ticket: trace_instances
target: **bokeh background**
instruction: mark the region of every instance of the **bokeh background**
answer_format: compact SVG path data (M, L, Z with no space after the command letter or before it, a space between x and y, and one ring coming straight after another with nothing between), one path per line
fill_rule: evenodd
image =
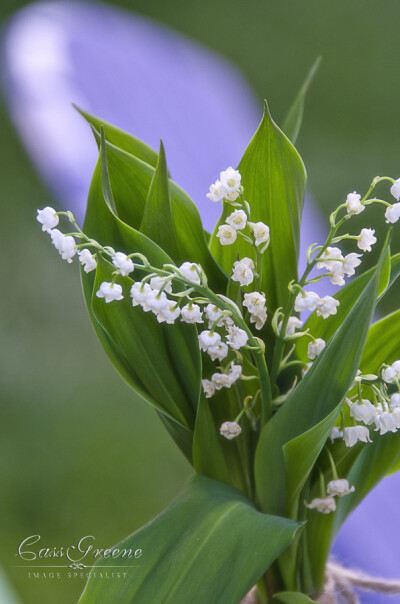
M61 579L33 580L16 567L15 551L20 541L28 535L40 534L44 544L68 545L91 533L102 546L112 545L150 519L172 499L192 471L162 427L154 412L137 399L114 371L93 334L82 299L78 272L60 260L35 221L35 208L58 203L38 175L15 130L3 99L0 103L0 176L2 217L0 227L2 294L0 298L1 320L0 354L1 380L0 465L1 484L0 511L1 524L0 561L18 601L28 604L74 603L83 589L84 581ZM400 175L400 121L399 117L400 55L398 32L400 6L397 0L309 1L228 0L192 2L186 0L116 1L109 5L152 18L223 56L241 71L259 104L267 97L275 120L280 124L305 74L317 55L323 55L323 63L308 96L303 124L297 146L307 167L310 191L324 216L351 190L364 190L376 174ZM0 10L3 32L14 13L28 2L1 0ZM386 305L386 310L398 306L398 291ZM383 219L376 217L377 229L383 228ZM11 594L4 603L12 604Z

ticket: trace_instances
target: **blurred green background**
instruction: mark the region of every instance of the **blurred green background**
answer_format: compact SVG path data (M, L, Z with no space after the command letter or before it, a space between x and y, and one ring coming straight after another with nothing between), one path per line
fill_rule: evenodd
M21 570L13 568L17 544L28 535L40 533L44 544L69 545L85 534L93 534L100 546L112 545L152 517L172 499L191 471L150 408L139 402L114 371L95 338L84 308L77 271L60 261L35 222L35 209L53 202L33 170L2 105L0 109L0 171L2 218L0 225L2 256L1 335L1 372L2 412L0 447L1 481L0 517L2 521L1 562L23 603L30 604L74 603L83 588L83 581L51 580L28 580ZM267 97L276 120L280 123L305 74L317 55L323 55L323 63L309 95L298 147L308 170L310 189L325 213L353 189L365 190L375 174L400 175L400 122L399 118L400 56L398 29L400 4L394 0L321 1L205 0L196 3L185 0L138 0L112 3L156 19L221 53L242 70L259 99ZM26 2L2 0L0 14L3 21Z

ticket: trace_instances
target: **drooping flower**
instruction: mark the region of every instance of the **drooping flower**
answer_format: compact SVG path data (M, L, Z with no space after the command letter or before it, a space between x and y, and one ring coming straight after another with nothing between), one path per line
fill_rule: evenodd
M140 305L144 307L145 306L144 310L150 310L146 303L146 295L152 290L151 286L147 283L135 282L132 286L130 290L130 294L132 299L132 306L136 306Z
M202 379L201 384L202 382L202 387L206 398L211 398L215 393L216 388L214 383L210 380L206 379Z
M355 491L355 487L353 485L351 488L347 479L336 479L328 482L327 487L327 491L328 495L341 497L349 494Z
M327 247L325 251L320 255L319 260L316 265L319 270L326 268L330 271L339 270L341 267L341 260L343 260L342 252L339 248L335 247Z
M319 512L323 514L328 514L336 510L336 503L334 498L329 496L330 497L319 498L315 498L309 503L305 505L311 509L315 509Z
M125 254L121 252L116 252L115 256L112 258L112 262L114 265L120 272L122 276L127 276L134 271L134 265L132 260Z
M392 383L396 381L396 380L400 380L400 360L397 360L389 366L384 368L382 371L382 378L385 382L390 383Z
M357 240L357 245L359 249L366 252L370 252L373 248L371 246L377 242L375 235L374 237L375 229L363 228L360 233Z
M344 263L342 263L343 272L348 276L352 276L356 273L354 269L358 267L361 263L360 259L363 255L354 252L347 254L344 258Z
M375 416L375 420L376 430L377 432L379 429L380 435L386 434L388 432L396 432L398 428L397 427L397 423L392 413L388 411L383 411Z
M223 373L214 373L211 378L216 390L219 390L223 388L229 388L231 385L230 380L228 375Z
M160 292L151 288L146 294L145 297L145 302L143 306L144 310L150 310L154 313L157 314L163 311L171 301L169 300L164 292Z
M248 222L255 239L255 244L257 247L264 243L264 244L268 244L270 240L270 230L268 226L262 222L252 223L254 222Z
M266 299L264 295L258 292L252 292L250 293L245 293L244 296L243 306L245 306L251 314L256 314L260 309L264 309L266 303Z
M41 210L37 209L37 221L42 224L42 232L50 232L55 227L59 224L59 218L54 208L47 206Z
M354 418L357 421L361 421L367 425L371 425L374 421L377 414L377 409L370 401L366 399L362 399L362 403L354 403L350 405L350 416Z
M386 209L385 213L386 223L395 223L399 220L400 216L400 203L395 203Z
M207 352L212 360L214 361L218 359L220 362L228 356L229 351L228 347L226 343L221 341L219 343L209 347L207 350Z
M242 329L234 325L230 327L229 326L228 331L227 342L232 349L238 350L247 344L248 340L248 336L246 332Z
M76 243L74 237L70 236L66 236L57 229L54 228L49 231L53 244L59 253L62 259L66 260L69 263L71 263L73 258L77 252Z
M220 319L216 325L221 328L224 324L224 318L222 315L222 311L216 306L211 303L209 303L204 309L205 314L209 322L210 327L216 322L219 317Z
M300 293L296 296L294 309L296 312L300 312L308 310L312 312L312 311L316 310L318 304L320 300L319 296L316 292L310 291L304 291L304 293Z
M157 321L160 323L166 322L168 324L173 324L180 315L181 309L177 305L175 301L168 300L167 304L157 313Z
M365 207L361 202L361 195L354 191L355 192L347 194L346 203L347 213L353 213L356 215L361 213L365 208Z
M188 262L184 262L179 268L180 271L185 279L194 283L199 284L201 283L201 278L200 280L199 272L201 273L199 265L194 263Z
M323 340L324 339L318 338L308 343L308 356L310 360L314 360L322 351L327 343Z
M235 242L237 238L237 234L236 229L231 226L225 224L220 226L219 226L217 234L221 245L230 245Z
M207 198L211 201L215 203L221 201L225 196L227 192L225 188L222 183L218 180L213 184L209 186L209 193L207 194Z
M233 267L232 280L239 282L241 286L246 286L253 282L254 276L253 271L255 267L254 262L249 258L246 257L236 262L235 261Z
M150 283L151 289L159 291L162 287L162 290L166 293L172 293L172 285L171 281L167 279L167 281L164 277L156 276L151 278Z
M390 191L393 197L398 201L400 200L400 178L393 183L390 189Z
M242 373L242 365L236 365L232 363L227 373L214 373L212 376L212 381L215 385L215 389L219 390L222 388L229 388L241 377Z
M229 167L220 173L220 181L228 194L239 194L240 189L241 185L241 175L239 171L232 168L233 167ZM235 199L230 199L233 201Z
M199 341L200 349L207 352L209 348L219 345L221 342L221 335L216 332L212 332L208 330L205 330L200 333L198 337Z
M247 218L246 213L242 210L238 209L240 210L236 210L226 218L226 223L236 230L240 230L245 228L247 222Z
M302 321L296 317L290 317L287 324L285 336L283 337L289 337L295 334L296 329L300 329L303 325ZM279 332L281 332L283 321L278 322L278 328Z
M390 409L393 410L396 408L400 408L400 393L395 393L391 395L390 400Z
M86 274L96 269L97 265L97 262L95 257L91 252L89 249L86 248L79 251L78 252L79 260L80 262L83 266L83 270L84 270Z
M260 309L256 312L251 314L250 317L250 323L254 324L254 325L257 330L261 330L265 323L267 319L267 313L265 309Z
M337 308L339 305L339 301L334 298L330 296L325 296L319 300L316 312L318 316L322 316L323 320L327 318L331 315L335 315L337 312Z
M109 303L113 301L118 301L123 299L122 290L122 286L118 284L109 282L102 282L99 289L96 293L97 298L104 298L106 303Z
M229 440L231 440L240 435L241 431L241 429L240 425L235 422L224 422L221 426L220 430L220 434Z
M188 323L202 323L203 321L202 313L199 306L196 304L190 303L186 305L181 309L181 321Z
M355 445L359 441L366 443L371 441L368 428L364 426L354 426L350 427L345 427L343 431L344 442L347 447L351 447Z

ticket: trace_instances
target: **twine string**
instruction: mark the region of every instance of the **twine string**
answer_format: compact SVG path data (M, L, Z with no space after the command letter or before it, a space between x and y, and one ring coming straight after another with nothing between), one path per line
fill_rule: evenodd
M334 561L329 561L326 566L324 590L317 601L322 604L340 604L343 602L346 604L361 604L355 589L378 592L390 595L400 594L400 580L389 580L372 576L357 570L346 568ZM257 600L256 591L256 587L254 587L245 597L240 604L254 604Z
M329 561L326 568L326 577L324 589L319 601L324 604L340 604L341 600L348 604L359 604L360 601L355 591L356 588L366 591L373 591L387 594L389 595L400 594L400 581L396 580L389 580L369 575L358 570L350 569L344 567L336 562Z

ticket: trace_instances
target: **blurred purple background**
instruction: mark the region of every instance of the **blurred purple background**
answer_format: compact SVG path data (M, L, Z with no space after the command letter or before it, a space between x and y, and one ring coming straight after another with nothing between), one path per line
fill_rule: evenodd
M64 2L42 2L23 9L10 22L3 40L3 87L14 123L37 169L61 205L72 210L82 221L89 183L97 156L97 148L87 125L71 106L71 102L131 133L157 149L160 137L164 141L170 171L174 179L194 200L199 208L206 228L211 230L218 217L221 208L205 199L209 184L217 178L219 171L238 162L260 119L261 104L256 101L244 77L228 63L216 55L160 25L145 19L92 3ZM400 577L398 545L400 515L396 496L400 489L400 477L394 476L383 481L357 510L343 528L333 551L339 561L375 574L390 577ZM302 258L309 243L323 240L324 228L315 205L307 198L301 234ZM385 602L384 596L373 594L363 596L363 602Z

